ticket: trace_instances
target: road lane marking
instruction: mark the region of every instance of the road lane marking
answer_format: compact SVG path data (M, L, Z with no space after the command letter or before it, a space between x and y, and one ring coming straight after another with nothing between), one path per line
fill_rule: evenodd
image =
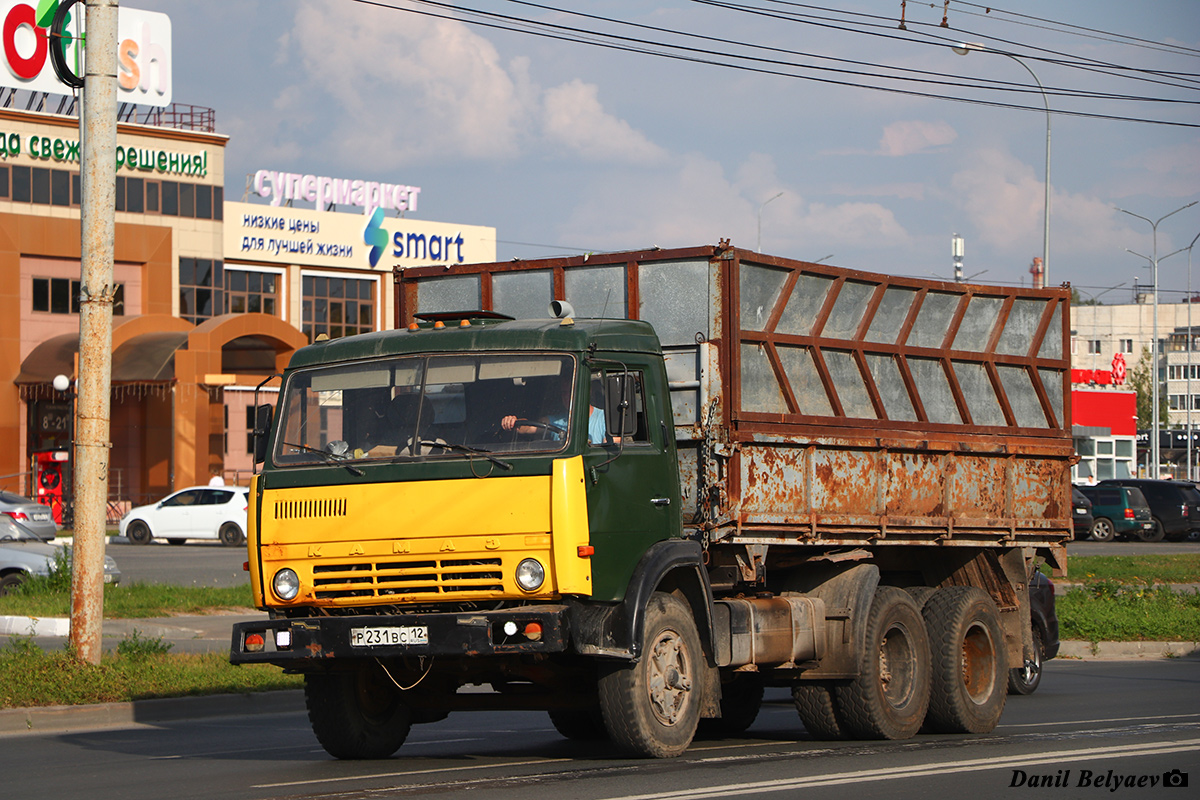
M262 789L324 784L351 781L373 780L383 778L398 778L411 776L496 768L549 764L576 760L568 758L543 759L515 762L505 762L398 772L392 772L358 775L253 785L251 788Z
M1088 725L1101 723L1130 722L1153 720L1166 720L1177 719L1200 718L1200 714L1182 714L1178 715L1164 715L1086 720L1061 721L1019 724L1003 724L996 727L1001 728L1017 728L1074 725Z
M1021 756L973 759L901 767L828 774L750 783L743 783L658 793L634 795L620 795L602 800L696 800L756 793L776 792L860 782L872 782L896 779L981 771L1045 764L1098 760L1105 758L1159 755L1200 750L1200 738L1180 741L1105 747L1078 751L1068 750Z

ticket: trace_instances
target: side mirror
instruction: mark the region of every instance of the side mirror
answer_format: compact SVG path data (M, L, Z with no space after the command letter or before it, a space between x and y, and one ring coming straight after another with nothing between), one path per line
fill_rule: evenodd
M636 409L634 408L635 394L631 385L631 377L626 374L608 375L606 383L606 420L609 435L615 437L630 437L636 432Z
M273 419L273 407L269 404L264 404L256 407L255 411L254 446L254 461L256 465L265 461L269 439L269 435Z

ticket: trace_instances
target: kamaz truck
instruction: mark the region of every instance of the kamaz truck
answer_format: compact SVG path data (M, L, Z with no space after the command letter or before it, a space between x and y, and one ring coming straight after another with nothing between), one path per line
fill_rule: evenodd
M267 619L234 626L231 661L272 664L303 675L309 719L322 746L338 759L385 758L401 747L411 726L468 710L545 710L557 731L572 739L607 739L632 756L671 757L685 751L700 725L732 735L752 724L767 686L790 688L803 730L816 739L904 739L921 731L977 733L993 730L1004 709L1008 671L1032 659L1028 581L1043 562L1061 575L1071 534L1068 292L939 282L875 274L753 253L722 242L715 246L395 270L396 329L317 342L294 353L274 407L261 406L260 469L252 483L248 544L252 590Z

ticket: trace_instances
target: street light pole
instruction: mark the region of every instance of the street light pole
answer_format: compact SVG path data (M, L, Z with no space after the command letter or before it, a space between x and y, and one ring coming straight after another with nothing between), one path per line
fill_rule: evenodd
M1023 60L1012 54L990 48L978 43L962 43L951 50L959 55L966 55L975 50L1006 56L1021 65L1031 76L1037 85L1042 95L1046 114L1046 129L1045 152L1043 250L1042 256L1043 286L1049 286L1049 255L1051 200L1051 112L1046 91L1038 76Z
M757 217L757 248L756 252L762 253L761 242L761 230L762 212L766 205L782 196L785 192L781 191L762 203L759 207Z
M1187 332L1186 401L1187 447L1187 461L1186 480L1193 481L1193 463L1192 454L1193 447L1192 438L1192 396L1191 383L1193 342L1192 319L1192 266L1191 262L1192 250L1200 236L1199 232L1185 249L1188 253L1187 298L1188 305L1187 316Z
M1158 332L1158 264L1160 260L1157 256L1157 228L1160 223L1171 216L1195 205L1200 201L1194 201L1167 214L1155 221L1148 218L1120 208L1116 210L1147 222L1152 226L1152 258L1125 249L1131 253L1149 261L1152 269L1153 295L1151 358L1152 394L1152 434L1151 449L1153 474L1149 477L1156 478L1160 469L1159 422Z

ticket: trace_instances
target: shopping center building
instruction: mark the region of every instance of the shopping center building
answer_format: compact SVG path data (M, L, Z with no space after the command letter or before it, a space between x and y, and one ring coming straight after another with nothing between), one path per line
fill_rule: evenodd
M392 267L495 260L495 229L416 220L420 187L363 178L329 178L261 170L252 177L258 189L242 201L225 202L225 153L229 146L253 147L217 133L212 110L172 105L118 124L112 363L110 497L120 505L156 500L173 490L221 477L244 485L251 470L250 413L256 387L285 366L293 351L321 335L336 337L391 327L392 314ZM69 513L74 393L54 389L55 376L78 377L80 230L79 122L69 97L25 95L55 110L13 110L11 90L4 89L10 107L0 108L0 483L0 487L49 500L62 493Z

